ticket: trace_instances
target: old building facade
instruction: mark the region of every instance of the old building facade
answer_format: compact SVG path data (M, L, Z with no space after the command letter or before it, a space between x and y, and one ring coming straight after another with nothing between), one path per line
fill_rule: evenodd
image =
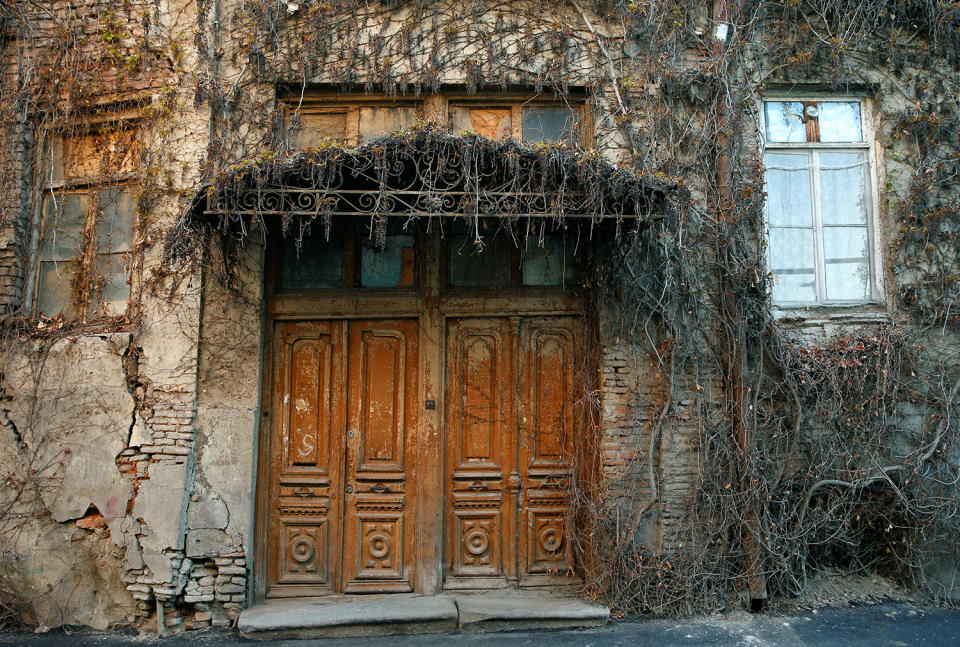
M90 1L3 6L0 301L4 311L0 472L4 477L0 570L7 607L38 623L104 626L158 619L167 627L229 623L241 609L275 598L568 586L627 610L692 610L718 594L750 600L799 593L809 567L845 568L864 562L936 595L955 595L958 344L958 10L947 3L904 3L899 17L879 3L509 3L131 2Z

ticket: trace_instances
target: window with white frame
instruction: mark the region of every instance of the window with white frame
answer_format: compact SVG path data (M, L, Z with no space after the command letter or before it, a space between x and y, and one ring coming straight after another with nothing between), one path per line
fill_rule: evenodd
M877 300L874 245L870 148L865 132L862 103L855 100L772 100L764 102L766 189L769 265L773 280L772 294L774 302L781 305L823 305L864 303Z

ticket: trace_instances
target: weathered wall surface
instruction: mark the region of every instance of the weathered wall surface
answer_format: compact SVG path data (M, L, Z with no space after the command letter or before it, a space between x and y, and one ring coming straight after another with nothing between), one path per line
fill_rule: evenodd
M215 276L208 276L205 291L199 361L196 455L196 468L187 519L186 556L195 563L182 598L195 609L192 622L199 627L209 620L222 622L225 610L241 609L246 600L248 566L252 563L254 494L260 385L263 247L251 243L245 250L238 279L239 291L227 291Z
M32 600L35 621L48 625L83 624L99 627L130 621L136 608L120 577L124 560L139 560L138 540L129 507L135 490L130 478L117 470L117 458L128 444L133 426L134 399L128 388L123 363L131 341L129 333L29 342L6 350L0 358L0 370L3 376L3 427L0 469L8 479L0 494L5 513L0 521L0 556L3 588Z
M160 601L168 604L166 623L178 624L176 605L189 611L193 626L225 622L248 598L261 367L263 248L252 242L243 251L238 293L224 289L216 259L200 259L181 274L168 275L162 244L206 174L248 157L284 150L286 139L276 97L308 86L427 95L448 84L472 92L519 88L549 94L551 89L602 87L592 101L596 147L611 161L638 153L637 164L698 150L687 136L715 117L704 103L712 71L698 68L707 50L692 48L683 54L689 77L660 79L677 87L637 83L623 70L645 57L642 24L626 39L575 6L523 1L488 8L420 2L392 8L374 4L344 11L309 3L124 3L89 0L76 15L74 58L43 58L64 16L40 15L33 28L3 40L2 85L17 90L0 98L0 310L29 314L30 255L38 209L35 138L75 117L76 107L92 113L118 98L140 107L146 145L129 318L100 328L13 329L0 350L0 473L8 480L0 495L0 582L28 600L38 623L106 626L148 616ZM705 411L724 399L716 373L699 384L695 375L664 376L664 339L621 339L622 315L611 308L600 315L600 460L608 504L628 518L638 541L650 550L667 550L682 542L685 506L704 474L700 451ZM917 99L891 84L885 73L859 69L856 84L870 93L878 140L877 176L885 302L865 313L845 308L782 312L781 325L810 347L821 346L838 334L868 335L886 323L907 323L896 285L923 274L924 258L910 266L894 265L903 223L894 214L916 175L942 172L933 165L917 170L914 155L922 147L903 128L934 127L905 117ZM652 126L654 116L639 114L667 91L689 94L690 113L671 115L670 138L641 151L626 136ZM922 342L924 357L947 368L960 364L960 343L946 319L941 329L930 323ZM942 536L932 533L931 579L952 586L958 567ZM688 177L696 213L711 213L712 176ZM57 92L32 94L37 73L53 74L58 66L70 69ZM901 411L905 433L933 421L919 405ZM809 72L788 80L820 88L836 80ZM46 121L32 124L27 105L47 105ZM701 36L712 25L698 13L691 26ZM671 173L683 164L669 158Z

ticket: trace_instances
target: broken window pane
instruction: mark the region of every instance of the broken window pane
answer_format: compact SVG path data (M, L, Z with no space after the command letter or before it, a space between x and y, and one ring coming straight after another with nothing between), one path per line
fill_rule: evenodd
M90 178L129 173L136 170L139 154L135 130L112 130L62 138L60 146L54 150L54 162L62 169L54 173L63 178Z
M574 111L566 107L544 106L525 106L522 111L522 135L525 140L534 142L539 141L550 141L565 142L571 144L575 144L576 116Z
M304 233L298 253L296 231L283 238L280 284L280 290L294 290L336 288L343 287L343 263L344 229L342 221L335 220L331 226L329 239L325 236L325 225L319 220L311 224L309 232Z
M862 142L862 132L859 102L818 102L820 141L833 143L840 142Z
M500 229L500 223L489 219L481 219L477 222L471 221L467 222L459 221L453 223L449 246L449 285L456 287L504 287L512 284L512 262L515 245L508 231Z
M770 142L806 142L806 131L803 116L803 103L796 101L767 101L765 107L766 139Z
M360 108L359 115L359 134L361 143L367 142L380 135L389 134L399 130L415 122L418 118L418 110L414 107L392 107L370 107Z

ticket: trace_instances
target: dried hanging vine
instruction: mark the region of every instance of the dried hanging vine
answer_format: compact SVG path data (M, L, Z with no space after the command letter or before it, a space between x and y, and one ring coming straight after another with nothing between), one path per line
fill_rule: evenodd
M0 3L1 40L28 52L53 50L29 40L42 23L62 36L64 54L25 60L3 104L15 106L7 121L26 126L27 106L41 106L39 131L71 122L84 129L84 111L102 95L121 96L140 81L162 91L147 111L161 137L172 132L178 108L191 102L211 109L204 169L189 187L176 183L161 150L144 172L140 211L145 241L162 241L181 258L203 241L186 225L151 230L150 215L161 196L188 199L189 190L212 184L222 195L281 179L294 158L287 158L287 121L276 105L277 86L295 96L314 83L390 94L438 92L446 82L462 83L470 93L522 86L564 98L572 88L588 89L597 116L597 143L649 178L681 178L687 188L658 221L597 243L588 280L601 302L618 304L616 336L646 352L661 388L632 423L638 451L600 493L586 486L578 504L592 536L582 546L593 569L588 589L624 610L672 613L713 608L760 575L772 594L798 594L809 574L826 568L873 569L939 593L938 583L926 580L932 544L958 550L955 450L958 432L960 259L958 255L960 134L960 8L951 2L820 0L733 3L727 40L712 39L720 16L708 6L664 0L623 3L530 2L440 3L279 2L262 0L226 3L196 2L192 65L175 37L147 38L160 23L152 3L101 2L95 18L48 10L40 3ZM826 92L853 89L877 100L880 141L886 151L881 211L885 229L897 231L884 247L890 267L883 272L898 315L885 324L813 339L778 319L771 305L762 230L763 173L757 131L756 102L768 88L796 85ZM668 501L664 431L679 424L694 428L697 477L692 491ZM405 154L427 154L440 144L471 151L512 147L420 133L396 138ZM308 153L309 174L352 167L359 153L332 149ZM561 151L545 150L538 159L577 178L596 167ZM678 508L661 541L649 541L637 530ZM242 243L228 219L219 223L228 260ZM102 58L83 58L91 37L106 45Z

